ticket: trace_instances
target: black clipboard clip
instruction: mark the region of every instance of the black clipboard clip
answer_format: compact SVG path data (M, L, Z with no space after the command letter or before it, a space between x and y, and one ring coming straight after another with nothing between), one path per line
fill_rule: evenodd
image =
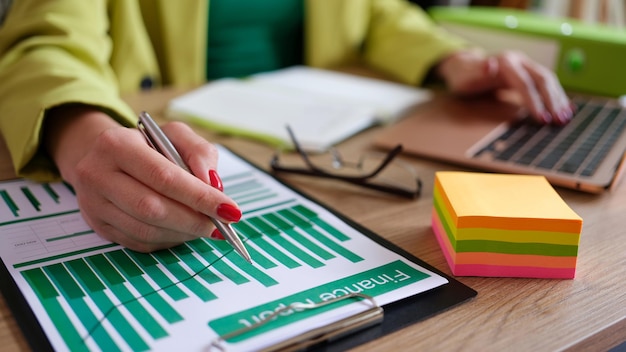
M209 350L226 351L225 347L222 343L230 339L241 335L258 328L269 322L283 312L290 309L315 309L348 299L360 299L367 300L372 305L368 309L337 321L328 325L317 328L281 342L260 351L270 352L271 351L299 351L305 349L321 342L333 340L365 328L381 323L384 316L384 311L382 307L377 304L373 297L360 293L352 293L325 301L313 303L294 303L277 310L265 319L256 323L216 338L209 346Z

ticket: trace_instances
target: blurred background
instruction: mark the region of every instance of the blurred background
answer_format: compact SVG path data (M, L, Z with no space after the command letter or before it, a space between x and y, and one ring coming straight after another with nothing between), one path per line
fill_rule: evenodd
M410 0L426 9L432 6L491 6L498 7L522 9L543 14L550 17L561 18L573 18L589 24L599 24L623 28L625 24L625 0L506 0Z
M623 59L626 55L625 0L442 0L409 0L423 8L444 28L492 53L508 50L519 50L556 73L564 87L571 92L594 94L616 97L626 97L626 72L623 68Z

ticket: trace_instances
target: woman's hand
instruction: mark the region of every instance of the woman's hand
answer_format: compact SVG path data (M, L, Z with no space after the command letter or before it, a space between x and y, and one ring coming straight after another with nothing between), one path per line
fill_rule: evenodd
M151 148L138 130L122 127L105 114L86 107L64 107L54 111L47 119L45 131L47 149L59 167L62 177L74 187L82 215L90 226L102 237L137 251L146 252L169 247L200 237L220 237L212 234L214 227L208 216L227 222L237 222L241 216L241 212L236 204L221 191L221 181L216 172L218 154L214 146L196 134L185 124L173 121L162 128L176 147L194 175L188 173Z
M449 90L454 93L464 95L478 94L503 89L508 89L517 92L521 98L523 103L535 120L541 123L564 124L570 121L574 113L572 105L555 74L547 68L532 60L522 53L512 51L508 51L492 56L486 56L477 51L463 51L454 54L443 60L436 68L436 72L445 82Z

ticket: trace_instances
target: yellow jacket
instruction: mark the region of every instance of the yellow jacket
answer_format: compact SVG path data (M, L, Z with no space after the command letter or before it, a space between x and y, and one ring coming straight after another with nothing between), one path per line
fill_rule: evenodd
M135 126L136 114L121 100L121 95L139 90L142 84L149 82L155 85L199 85L205 77L208 0L149 0L61 0L55 1L21 0L14 2L0 29L0 129L9 148L16 172L21 176L42 180L57 179L58 174L51 160L41 148L42 123L47 109L64 104L81 103L98 107L126 126ZM464 44L440 30L416 7L403 0L306 0L306 63L318 67L330 67L360 60L408 84L419 84L433 64Z

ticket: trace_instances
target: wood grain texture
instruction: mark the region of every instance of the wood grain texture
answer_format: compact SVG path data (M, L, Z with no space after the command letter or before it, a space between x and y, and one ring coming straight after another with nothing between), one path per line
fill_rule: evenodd
M612 192L599 195L591 195L563 189L556 190L584 220L579 250L576 279L568 280L463 277L457 278L479 292L475 299L392 334L358 347L354 351L390 350L503 351L606 350L626 340L626 196L626 187L623 183ZM411 201L390 197L333 181L312 179L302 176L279 176L299 190L332 207L446 273L451 274L430 226L434 172L441 170L464 170L452 165L413 158L403 158L416 167L424 183L424 192L418 200ZM225 145L266 170L273 150L259 143L216 135L202 130L197 131L208 139ZM30 349L4 300L0 296L0 351L24 351ZM146 110L162 122L164 109L168 100L183 92L179 90L163 90L128 97L127 101L137 110ZM340 145L343 153L355 155L370 148L370 140L377 130L371 129ZM0 180L14 177L5 144L0 142Z

